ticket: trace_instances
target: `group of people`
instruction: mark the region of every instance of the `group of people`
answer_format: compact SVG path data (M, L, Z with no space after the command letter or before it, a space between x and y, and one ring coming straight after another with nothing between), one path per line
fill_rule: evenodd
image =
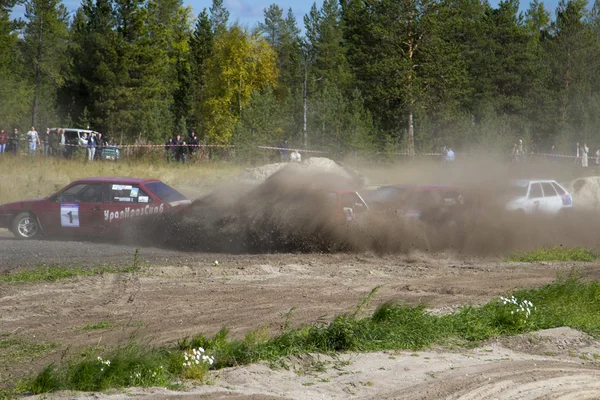
M10 136L4 129L0 129L0 154L6 153L19 154L25 149L29 155L34 156L39 153L46 156L69 156L74 154L74 149L85 148L87 155L87 159L91 161L101 159L103 149L108 145L107 141L103 138L101 133L85 133L80 137L76 136L70 137L66 134L65 130L60 128L53 130L47 128L45 133L39 134L33 125L26 134L21 135L16 127Z
M88 133L84 131L83 136L80 137L79 142L80 147L86 148L86 154L89 161L99 160L103 160L102 154L105 148L108 144L107 140L103 137L102 133L96 132Z
M446 163L455 161L455 154L451 146L443 146L442 149L442 162Z
M513 144L513 148L511 154L511 162L516 163L523 163L525 160L525 155L526 155L523 143L523 140L519 140L518 143Z
M174 138L170 136L165 145L165 155L167 162L173 161L187 163L188 161L188 154L191 159L195 154L200 152L199 142L195 132L193 130L188 137L186 142L179 134Z
M41 136L33 125L30 129L24 136L20 133L18 128L15 128L11 134L7 133L4 129L0 129L0 154L8 153L19 154L20 149L25 149L29 155L35 156L39 148L45 155L51 155L54 148L51 139L50 132L50 128L47 128L46 134Z

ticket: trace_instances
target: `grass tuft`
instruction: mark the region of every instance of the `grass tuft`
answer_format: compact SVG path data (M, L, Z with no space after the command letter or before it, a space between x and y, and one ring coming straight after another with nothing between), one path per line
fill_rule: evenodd
M94 330L109 329L114 327L117 325L113 322L109 321L101 321L97 323L78 327L79 329L84 330Z
M53 265L49 266L45 266L34 269L27 269L8 273L0 276L0 282L15 283L29 283L45 281L46 282L53 282L62 279L70 278L78 276L91 276L106 273L120 273L133 272L139 269L137 265L117 268L117 267L106 266L93 268L83 267L66 267L58 265Z
M554 261L559 262L573 261L580 262L591 262L596 260L599 256L595 252L581 247L573 248L554 247L552 248L545 248L526 253L515 253L509 257L508 261L515 262L550 262Z
M129 346L101 355L112 363L106 370L100 371L102 364L90 354L85 360L78 359L57 369L50 366L39 374L28 387L34 394L62 389L77 390L102 390L112 387L123 387L135 384L129 377L136 371L156 372L162 366L160 378L155 381L148 379L142 384L163 386L187 375L182 371L183 353L193 348L202 348L215 359L212 369L217 369L267 360L274 365L283 358L309 353L331 353L349 351L407 350L418 351L434 345L444 345L469 347L496 336L511 335L563 326L575 328L600 339L600 282L582 282L572 274L566 277L560 277L555 283L536 289L517 291L511 294L521 304L526 300L531 303L531 314L527 317L500 298L479 307L466 306L449 315L433 315L422 306L413 307L395 303L385 303L369 316L359 318L353 314L336 316L331 322L285 330L277 336L268 336L264 330L251 333L241 340L228 338L228 329L223 329L211 338L200 335L184 338L174 346L148 350L142 346Z

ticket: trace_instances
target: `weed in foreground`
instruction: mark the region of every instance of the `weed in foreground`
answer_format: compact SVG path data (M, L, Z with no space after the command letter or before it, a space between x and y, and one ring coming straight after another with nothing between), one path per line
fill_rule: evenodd
M107 266L94 268L72 267L66 267L57 265L39 267L35 269L30 269L13 272L4 275L0 275L0 282L15 283L29 283L45 281L46 282L53 282L61 279L65 279L80 276L91 276L106 273L123 273L135 271L135 267L131 266L123 268L119 268Z
M565 262L569 261L582 262L591 262L596 260L598 256L595 252L581 247L573 248L554 247L552 248L546 248L540 249L527 253L515 253L508 258L508 261L515 262Z
M30 390L37 393L61 389L86 390L103 390L110 387L124 387L132 384L131 374L133 370L156 371L162 365L160 383L150 380L146 383L163 386L189 375L190 362L196 348L196 360L203 361L201 373L193 374L204 379L207 370L264 361L275 362L286 357L310 353L331 353L351 351L408 350L418 351L433 345L473 346L489 338L502 335L510 335L563 326L579 329L600 339L600 282L583 282L572 275L538 289L521 290L494 300L481 307L464 307L449 315L433 315L422 306L413 307L394 303L384 303L370 316L358 318L353 315L338 315L331 322L287 330L271 338L262 331L249 334L242 340L229 339L227 330L223 329L212 338L198 335L180 340L177 345L167 348L145 350L140 346L131 346L105 355L111 362L110 367L100 372L97 359L79 360L60 368L52 368L42 371L30 386ZM203 358L214 357L212 365Z
M79 329L84 330L95 330L108 329L112 328L116 325L114 322L108 321L101 321L95 324L91 324L78 327Z
M2 275L0 275L0 282L15 283L28 283L44 281L49 282L80 276L90 276L108 273L126 273L139 271L141 267L140 254L139 249L136 249L134 256L132 265L124 267L101 266L93 268L81 267L67 267L58 265L40 266L34 269L29 269L17 271Z

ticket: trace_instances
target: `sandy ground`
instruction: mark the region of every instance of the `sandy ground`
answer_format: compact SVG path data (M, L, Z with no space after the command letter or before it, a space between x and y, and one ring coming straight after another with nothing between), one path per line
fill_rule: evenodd
M598 264L549 263L531 264L507 263L495 258L476 258L447 253L380 256L369 254L317 254L221 255L168 252L142 248L141 259L148 262L139 273L108 274L31 284L0 283L0 333L37 343L57 343L57 347L44 357L11 365L0 366L0 381L9 382L30 374L41 366L91 345L105 346L127 342L133 334L153 344L167 343L198 332L212 334L224 327L229 327L233 336L239 337L252 330L267 329L274 334L280 331L286 312L295 307L292 324L309 323L354 309L360 297L365 296L377 285L384 285L371 307L393 299L411 304L425 303L437 312L447 312L460 305L482 303L513 288L536 287L553 281L559 273L576 267L583 279L599 279ZM436 398L489 399L569 399L600 398L600 369L595 365L600 345L576 331L560 329L488 343L474 350L354 354L343 354L336 358L310 355L290 361L291 369L272 369L263 363L214 372L211 385L192 387L183 392L169 392L162 389L130 389L113 393L93 394L57 393L51 398L119 398L130 397L154 399L185 398L261 399L266 398L306 399L371 398L425 399ZM3 242L19 253L22 266L35 265L36 250L29 247L31 243L65 249L64 258L81 249L62 242L31 242L26 246L6 238ZM112 244L77 243L97 261L94 255L112 249L114 264L121 251L123 264L131 262L132 249ZM115 325L110 329L84 330L80 327L108 320ZM0 259L0 270L9 270L14 260ZM315 368L315 360L326 368ZM77 264L86 258L80 255Z

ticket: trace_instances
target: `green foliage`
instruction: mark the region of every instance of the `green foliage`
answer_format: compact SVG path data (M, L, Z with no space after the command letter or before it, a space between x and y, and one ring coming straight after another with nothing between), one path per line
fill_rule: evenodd
M561 262L571 261L582 262L591 262L596 260L598 256L595 252L581 247L573 248L554 247L550 248L539 249L525 254L519 253L511 255L508 260L515 262L550 262L554 261Z

